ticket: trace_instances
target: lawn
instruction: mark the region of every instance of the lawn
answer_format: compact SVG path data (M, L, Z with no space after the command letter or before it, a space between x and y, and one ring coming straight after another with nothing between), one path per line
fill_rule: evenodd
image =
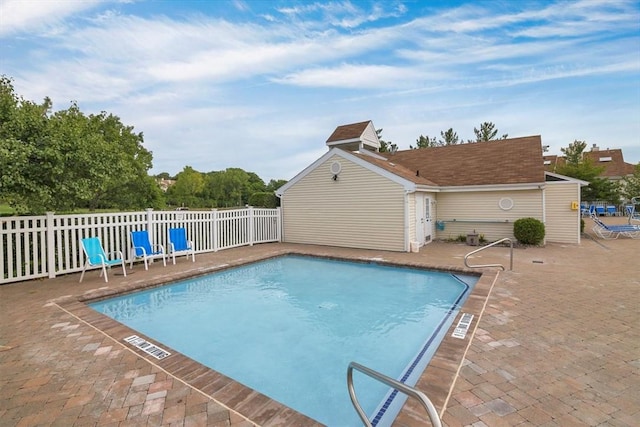
M77 209L72 212L55 212L58 214L75 214L96 213L121 212L123 210L113 209L99 209L91 211L91 210L84 208L80 208L82 209ZM0 202L0 216L12 216L16 214L14 209L9 206L9 204Z
M8 204L4 203L0 203L0 216L9 216L14 214L14 210Z

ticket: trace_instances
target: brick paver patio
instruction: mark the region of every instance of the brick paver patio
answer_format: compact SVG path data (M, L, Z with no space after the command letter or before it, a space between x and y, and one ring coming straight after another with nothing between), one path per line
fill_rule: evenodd
M543 248L516 248L514 270L499 273L465 356L461 363L455 385L432 398L443 415L444 426L640 426L640 240L622 239L607 241L585 238L580 246L550 244ZM123 344L107 326L86 319L74 297L197 273L215 266L238 263L292 250L325 255L371 258L425 265L463 267L462 257L473 248L459 244L432 243L417 253L396 253L281 244L260 245L197 256L196 264L180 259L176 266L153 264L147 272L138 264L126 278L111 273L108 285L98 277L98 271L90 271L81 285L77 275L0 286L0 426L240 426L263 425L308 425L312 423L256 393L244 394L243 401L227 405L223 395L237 394L234 384L219 380L213 385L198 387L166 366L144 357ZM508 262L507 249L494 247L478 255L477 262ZM422 413L410 405L394 424L400 426L426 425L416 414ZM246 414L259 413L252 405L271 416L258 419Z

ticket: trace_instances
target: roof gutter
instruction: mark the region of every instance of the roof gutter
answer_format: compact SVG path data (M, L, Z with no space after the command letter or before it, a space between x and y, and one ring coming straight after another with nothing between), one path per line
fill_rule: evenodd
M444 186L440 187L440 192L467 192L472 191L479 192L486 191L484 192L493 191L507 191L538 190L544 188L546 182L537 182L535 183L507 184L476 185L456 186Z
M341 145L343 144L355 142L362 142L361 138L360 137L356 137L354 138L346 139L333 141L329 142L327 140L326 145L329 146Z
M422 185L416 185L415 191L418 192L439 192L441 191L441 187L436 186Z

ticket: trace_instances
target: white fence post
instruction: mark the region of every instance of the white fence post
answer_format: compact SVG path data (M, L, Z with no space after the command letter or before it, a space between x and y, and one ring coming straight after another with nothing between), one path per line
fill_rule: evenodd
M218 213L217 209L212 209L213 234L212 239L213 237L213 252L217 252L219 247L218 236L218 225L219 227L218 220Z
M156 229L154 219L153 208L147 208L146 211L146 228L149 235L152 240L153 244L159 244L156 237Z
M249 246L253 246L254 242L254 233L255 235L254 229L255 225L254 216L254 211L252 206L248 206L248 215L247 219L248 223L248 240Z
M47 258L47 262L48 278L56 278L55 251L54 224L54 212L46 212L46 238Z
M281 210L281 207L277 207L277 241L282 243L283 226Z
M147 218L146 219L147 225L146 227L148 232L150 236L154 236L155 234L153 218L153 208L147 208L146 210L147 214Z

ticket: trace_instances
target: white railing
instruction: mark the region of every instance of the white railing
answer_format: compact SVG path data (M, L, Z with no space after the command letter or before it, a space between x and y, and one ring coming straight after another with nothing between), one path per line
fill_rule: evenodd
M141 212L59 215L48 213L42 216L0 217L0 255L3 261L0 265L0 284L46 277L53 278L58 275L81 271L84 259L80 245L80 238L99 236L106 252L121 250L128 260L130 253L130 231L147 230L153 243L167 246L169 227L185 227L190 240L194 242L196 252L201 253L281 240L281 210L248 207L242 209L202 211L157 211L149 210Z

